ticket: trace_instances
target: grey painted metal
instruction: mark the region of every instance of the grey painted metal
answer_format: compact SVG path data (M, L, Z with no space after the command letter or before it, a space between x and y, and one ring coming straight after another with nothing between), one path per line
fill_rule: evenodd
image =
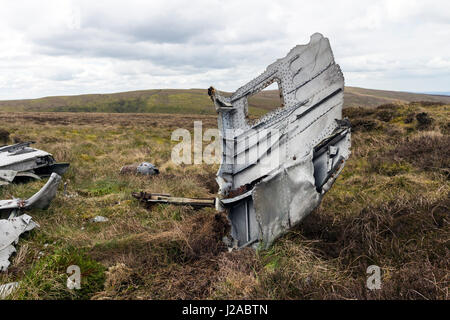
M19 177L27 177L37 179L43 177L48 177L53 171L60 175L64 174L69 166L69 163L57 163L51 154L42 150L31 148L30 145L34 142L28 142L0 147L0 185L5 185L12 182Z
M148 162L142 162L137 168L137 172L144 175L152 175L159 174L159 170L152 164Z
M38 192L28 199L24 200L20 199L0 200L0 217L4 217L12 213L22 209L35 208L43 209L47 208L52 200L55 196L57 191L58 186L62 178L57 173L52 173L49 179L46 183Z
M0 299L4 299L15 291L19 286L19 282L10 282L12 283L8 283L1 285L0 286Z
M109 219L103 216L96 216L89 221L93 222L107 222Z
M222 198L222 206L228 210L232 228L232 235L240 246L261 242L268 247L274 240L299 222L319 204L324 194L331 186L341 171L350 154L350 139L351 131L349 122L342 119L344 80L340 67L335 63L329 40L318 33L311 35L309 44L295 46L287 55L267 67L266 71L240 88L229 97L221 96L212 86L208 91L218 113L218 125L221 133L223 150L222 162L216 177ZM267 87L273 82L277 82L283 104L281 108L269 113L253 124L247 120L248 98Z
M0 200L0 217L4 218L0 220L0 271L5 271L8 267L10 263L9 260L10 255L16 251L14 246L18 241L20 235L25 232L33 229L38 226L29 215L25 214L19 215L21 211L34 208L44 209L48 207L52 199L55 197L61 178L58 174L52 173L48 181L38 192L28 199L24 200L20 199Z
M38 226L39 225L32 220L31 216L25 214L20 216L7 219L0 220L0 271L6 271L10 264L9 259L10 255L16 251L14 246L18 241L20 235L25 232L29 231Z

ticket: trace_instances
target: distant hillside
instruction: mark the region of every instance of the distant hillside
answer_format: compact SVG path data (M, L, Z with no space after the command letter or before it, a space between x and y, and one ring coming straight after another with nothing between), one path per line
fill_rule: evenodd
M441 95L423 94L395 91L378 90L353 87L345 87L345 107L353 107L357 106L368 107L373 107L381 104L398 101L402 102L423 101L442 102L450 105L450 96Z
M214 109L205 89L155 89L108 94L92 94L72 96L58 96L35 99L0 101L0 111L31 112L35 111L44 112L95 112L118 113L166 113L189 114L215 114ZM441 95L419 94L404 92L377 90L352 87L345 87L344 107L374 107L382 104L394 102L428 101L450 103L450 97ZM249 101L250 113L255 116L259 116L280 105L278 94L277 90L266 90L252 97Z

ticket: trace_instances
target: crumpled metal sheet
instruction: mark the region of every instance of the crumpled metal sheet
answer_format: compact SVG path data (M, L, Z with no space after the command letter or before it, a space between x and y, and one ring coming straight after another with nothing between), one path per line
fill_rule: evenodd
M280 235L297 224L319 204L324 194L317 192L313 173L314 171L312 159L312 152L292 165L283 168L275 174L269 176L256 184L253 193L253 198L257 219L260 223L261 233L261 240L265 243L271 243Z
M4 299L14 292L19 286L19 282L10 282L12 283L8 283L1 285L0 286L0 299Z
M19 238L22 233L29 231L39 226L37 223L32 220L31 216L24 214L19 216L7 219L1 219L0 222L0 271L6 271L9 265L10 265L9 258L16 250L13 244L17 244Z
M137 168L137 172L144 175L152 175L159 174L159 170L152 164L148 162L142 162Z
M142 162L142 163L130 165L123 166L120 171L121 174L137 174L148 175L150 176L159 174L159 169L155 166L152 164L148 162Z
M105 222L109 221L109 219L105 217L101 216L96 216L89 221L94 222Z
M342 119L344 80L341 70L335 62L328 39L317 33L311 36L309 44L295 46L287 55L268 66L265 72L240 88L229 97L221 96L212 86L208 92L219 114L218 123L223 142L223 156L217 179L220 189L222 207L228 210L235 245L240 247L262 242L267 247L278 237L291 228L318 206L325 192L330 188L342 169L350 154L350 124L347 119ZM262 90L273 82L277 82L283 103L283 107L270 113L252 124L247 120L248 98Z
M28 199L24 200L20 199L0 200L0 217L9 217L5 219L0 219L0 271L5 271L8 267L10 263L9 258L16 250L14 246L18 241L21 234L31 230L38 226L38 224L32 220L32 217L26 214L19 215L22 210L33 208L46 209L54 197L55 197L61 178L58 174L53 173L47 182L38 192Z
M42 150L31 148L30 145L34 142L26 142L0 147L0 185L5 185L11 183L18 177L25 177L39 179L43 177L47 177L54 172L63 175L67 170L70 164L66 163L56 163L56 162L51 154Z
M58 186L62 178L57 173L52 173L49 179L46 183L38 192L28 199L24 200L20 199L0 200L0 217L7 215L14 211L22 209L34 208L43 209L47 208L52 200L55 196L57 191Z

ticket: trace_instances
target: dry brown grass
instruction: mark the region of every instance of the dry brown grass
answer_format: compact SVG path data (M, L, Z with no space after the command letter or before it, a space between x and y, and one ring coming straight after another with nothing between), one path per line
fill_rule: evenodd
M407 161L420 168L430 171L440 171L444 173L448 176L450 173L450 136L441 134L440 132L432 131L426 131L413 136L402 139L398 147L395 148L393 152L394 160L400 161L403 160Z
M349 108L344 111L356 127L352 137L352 155L341 175L316 211L306 218L300 226L276 242L270 249L257 251L250 249L228 252L221 239L229 230L225 216L210 209L157 205L147 209L130 196L131 191L145 190L189 197L212 197L218 189L215 180L216 166L178 166L170 161L171 131L179 127L193 130L193 121L202 120L204 129L216 126L216 116L189 116L154 114L17 113L1 114L11 141L35 140L37 147L52 152L57 160L71 162L71 167L64 178L68 185L68 198L59 192L48 211L34 210L30 213L42 227L21 239L8 273L0 275L0 282L22 281L28 288L19 290L12 298L59 299L400 299L448 299L449 275L448 222L450 184L448 180L449 136L445 129L449 121L449 105L424 106L416 103L382 107L375 109ZM87 287L83 294L75 295L65 288L65 265L75 261L89 271ZM121 166L149 160L158 166L162 173L153 177L119 174ZM0 190L1 198L30 196L44 183L34 182L26 185L12 185ZM382 290L371 291L366 288L366 267L372 264L378 264L382 271ZM425 111L434 120L426 130L420 130L416 115ZM109 222L94 224L88 220L98 214L107 217Z

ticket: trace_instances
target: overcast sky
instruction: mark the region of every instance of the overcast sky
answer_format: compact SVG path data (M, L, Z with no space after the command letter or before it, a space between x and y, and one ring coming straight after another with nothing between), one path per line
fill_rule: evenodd
M71 1L67 0L41 1L0 0L0 100L87 93L103 93L156 88L206 88L212 84L218 89L232 91L259 74L273 61L284 56L294 45L307 43L311 34L318 32L329 38L336 60L343 70L347 85L381 89L423 92L428 91L450 91L450 1L415 1L411 0L367 1L272 1L171 1L167 0L125 1Z

